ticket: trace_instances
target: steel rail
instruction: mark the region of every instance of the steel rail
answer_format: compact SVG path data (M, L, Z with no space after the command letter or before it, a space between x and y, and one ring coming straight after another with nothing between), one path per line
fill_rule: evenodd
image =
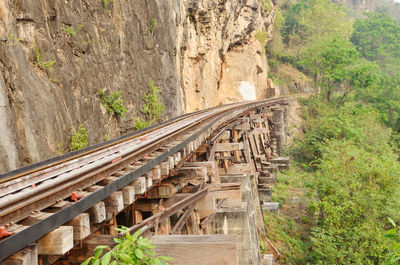
M279 99L265 100L240 104L227 109L222 113L216 114L209 118L210 120L206 125L202 124L200 129L195 132L182 142L171 148L152 160L146 163L136 170L129 173L117 179L113 182L103 188L88 195L72 205L57 212L49 217L38 222L28 227L20 232L0 241L0 262L10 255L34 242L51 231L65 223L81 213L86 211L91 207L97 203L104 200L114 192L129 184L165 160L171 155L181 150L187 145L220 121L224 117L235 112L236 107L242 111L236 115L239 116L247 111L266 105L278 104L285 102L285 98L277 98ZM36 168L48 168L42 164ZM55 162L48 159L50 164ZM188 126L192 128L195 126Z
M163 133L158 130L145 134L146 140L143 141L136 137L123 145L118 144L115 148L103 150L99 150L97 153L93 153L88 157L84 156L74 164L70 164L68 160L69 167L61 172L57 170L58 168L58 164L56 169L48 168L43 172L36 172L32 175L26 175L17 179L10 180L11 184L2 186L0 184L0 190L3 192L0 195L0 208L21 198L27 195L36 193L46 189L48 185L40 185L33 189L31 186L35 184L40 183L51 178L50 182L55 182L59 183L65 179L71 178L110 162L131 152L143 147L147 142L154 141L165 136L165 131L172 130L170 131L177 130L176 126L183 127L187 125L197 118L201 118L205 116L205 114L201 115L196 115L179 121L179 126L177 122L171 124L163 127ZM15 195L5 196L9 194L22 189L21 185L13 189L9 189L17 180L20 180L17 182L26 182L22 185L25 187L29 187L28 191ZM38 175L43 177L36 178ZM63 179L59 179L61 175ZM55 185L55 183L49 185ZM2 183L7 184L8 182Z
M142 137L158 131L160 129L177 123L186 119L189 119L207 112L211 110L206 110L186 115L178 119L175 119L167 123L143 132L139 134L136 134L126 139L123 139L111 145L107 145L88 152L82 153L77 156L67 158L56 163L37 168L33 170L15 175L6 177L0 177L0 188L1 192L0 197L4 196L17 190L25 188L35 184L35 182L39 182L70 171L92 162L103 157L109 155L104 153L107 152L110 154L115 153L126 145L130 145L132 141L136 140Z
M144 129L131 133L127 134L115 139L106 142L100 143L75 151L68 153L64 155L52 158L30 165L14 170L1 174L0 175L0 183L7 181L51 167L56 165L63 164L68 161L79 158L83 156L97 151L105 148L115 146L115 145L123 142L128 141L134 138L140 137L147 133L160 129L167 125L178 121L188 117L196 114L200 114L206 112L210 110L219 108L219 106L207 109L198 111L191 113L185 114L161 123L153 125ZM225 106L230 106L238 103L233 103Z
M65 176L49 180L46 183L34 188L30 188L27 192L14 194L4 197L0 199L0 223L4 223L4 216L25 207L29 206L38 201L43 200L54 194L74 185L80 186L78 184L98 174L100 174L106 169L116 166L125 160L120 160L115 163L110 163L115 159L129 155L130 158L134 158L138 153L129 154L137 150L142 150L151 143L152 146L160 144L157 140L163 140L165 136L165 131L163 136L153 140L149 139L140 146L135 146L133 149L111 156L107 159L99 163L95 163L84 169L78 169L65 175ZM181 133L180 129L187 130L187 126L192 127L213 115L218 115L232 108L233 107L223 108L219 110L214 109L201 115L197 115L199 119L195 122L191 119L179 127L173 124L167 126L175 126L173 132L166 131L169 138L177 133ZM20 214L17 216L20 220L26 217L28 217ZM55 202L48 201L47 204L49 206ZM57 199L65 199L64 195ZM28 211L37 210L41 210L39 209L35 208ZM13 221L18 221L18 219L10 219ZM82 174L87 173L86 176ZM67 192L66 195L71 194ZM93 181L94 183L98 181Z

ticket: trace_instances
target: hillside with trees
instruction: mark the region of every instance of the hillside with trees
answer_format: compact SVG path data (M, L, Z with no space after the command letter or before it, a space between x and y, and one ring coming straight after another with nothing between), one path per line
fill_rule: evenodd
M400 222L400 165L399 161L400 133L400 25L386 9L380 8L354 16L354 10L343 5L326 0L302 0L298 1L282 1L272 42L268 50L272 72L271 76L276 83L290 80L279 69L290 68L306 77L312 86L317 87L321 93L302 100L305 125L302 132L288 148L287 152L292 158L292 168L281 177L273 196L283 207L280 215L269 213L265 216L270 238L279 246L282 253L280 264L400 264L400 240L398 226ZM292 199L301 197L300 203Z

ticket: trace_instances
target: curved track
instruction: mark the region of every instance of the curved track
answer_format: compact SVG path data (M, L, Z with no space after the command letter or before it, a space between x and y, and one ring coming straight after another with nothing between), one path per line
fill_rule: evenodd
M0 261L22 248L35 241L56 227L61 225L88 209L114 192L131 183L175 153L182 149L196 139L205 140L204 133L208 136L218 127L242 116L252 110L284 102L286 98L278 98L251 102L238 103L214 108L182 116L150 128L118 139L58 158L49 160L15 171L0 175L0 226L17 222L29 216L31 212L38 211L50 206L60 200L70 197L71 193L78 190L82 190L117 172L124 172L124 175L114 182L74 203L70 206L31 226L15 234L0 241ZM147 156L167 143L173 143L173 147L156 155L153 160L143 162L142 158Z

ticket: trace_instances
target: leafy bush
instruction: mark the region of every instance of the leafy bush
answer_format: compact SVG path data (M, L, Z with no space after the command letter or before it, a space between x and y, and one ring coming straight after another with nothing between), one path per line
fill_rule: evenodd
M156 86L155 85L153 80L150 80L149 89L149 93L143 95L142 98L145 103L142 108L140 113L144 114L147 119L151 121L159 121L162 117L163 116L165 111L165 107L163 103L161 102L160 98L160 94L161 90Z
M155 18L151 19L149 29L149 31L152 35L157 27L157 20L158 19Z
M400 264L400 234L398 230L398 226L395 223L391 218L388 218L390 222L393 226L394 227L385 233L385 237L390 239L392 243L392 246L387 258L385 261L385 265L396 265Z
M134 122L133 129L136 130L140 130L145 128L151 125L151 121L145 121L139 118L136 118Z
M145 264L150 265L168 265L167 261L173 260L171 258L163 256L155 257L156 253L153 250L155 247L150 240L147 239L140 236L141 230L137 231L132 235L128 232L128 228L124 227L116 230L125 234L125 236L121 238L115 238L114 241L118 244L112 249L107 246L96 246L94 255L81 264L86 265L90 263L93 265L111 265L124 264L141 265ZM103 250L107 250L107 252L102 256Z
M53 71L53 65L56 61L55 60L44 62L41 57L39 48L35 45L34 48L35 53L36 65L43 70L46 70Z
M78 31L79 32L82 29L83 25L84 24L78 24L75 31L75 28L71 26L69 27L62 27L61 29L67 33L69 35L76 36Z
M124 117L124 113L128 111L127 110L124 105L123 102L122 95L122 91L116 92L111 94L110 96L106 94L104 90L100 89L99 93L101 100L101 101L107 109L110 115L114 114L117 117Z
M165 109L164 105L160 99L160 94L161 90L155 85L153 80L150 80L149 89L149 93L143 95L142 97L144 104L140 111L144 115L145 119L143 120L140 118L136 118L134 122L133 129L138 130L145 128L161 120L164 115Z
M77 132L74 128L71 138L71 142L70 149L72 151L74 151L87 147L88 143L88 135L87 131L81 123L81 125L79 125Z
M304 101L307 124L304 134L292 151L296 160L301 163L305 169L309 170L312 177L308 181L308 194L310 195L308 204L309 214L313 219L310 223L314 224L310 238L311 245L308 259L311 264L381 264L384 260L391 245L384 236L386 216L390 216L395 220L400 220L400 208L397 203L400 199L400 179L398 175L400 168L398 157L393 151L389 143L391 138L391 131L383 126L380 121L378 112L374 109L355 102L349 102L339 108L330 107L315 97Z

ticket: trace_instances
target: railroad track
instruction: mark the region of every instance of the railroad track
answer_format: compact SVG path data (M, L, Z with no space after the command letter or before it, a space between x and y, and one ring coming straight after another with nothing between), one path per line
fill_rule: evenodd
M28 217L35 211L40 211L53 205L59 201L69 199L71 205L32 225L22 227L21 231L17 230L11 235L5 236L0 234L0 262L15 252L36 241L57 227L62 225L81 213L86 211L97 203L105 199L114 192L120 190L162 163L171 156L182 150L183 159L181 163L217 129L255 109L282 103L286 101L284 98L238 103L214 108L185 115L136 133L125 136L107 143L88 148L82 151L69 154L65 156L49 160L21 169L0 175L0 227L8 227L19 222ZM115 181L94 192L84 194L83 198L70 198L80 194L83 190L96 184L108 176L117 176Z

